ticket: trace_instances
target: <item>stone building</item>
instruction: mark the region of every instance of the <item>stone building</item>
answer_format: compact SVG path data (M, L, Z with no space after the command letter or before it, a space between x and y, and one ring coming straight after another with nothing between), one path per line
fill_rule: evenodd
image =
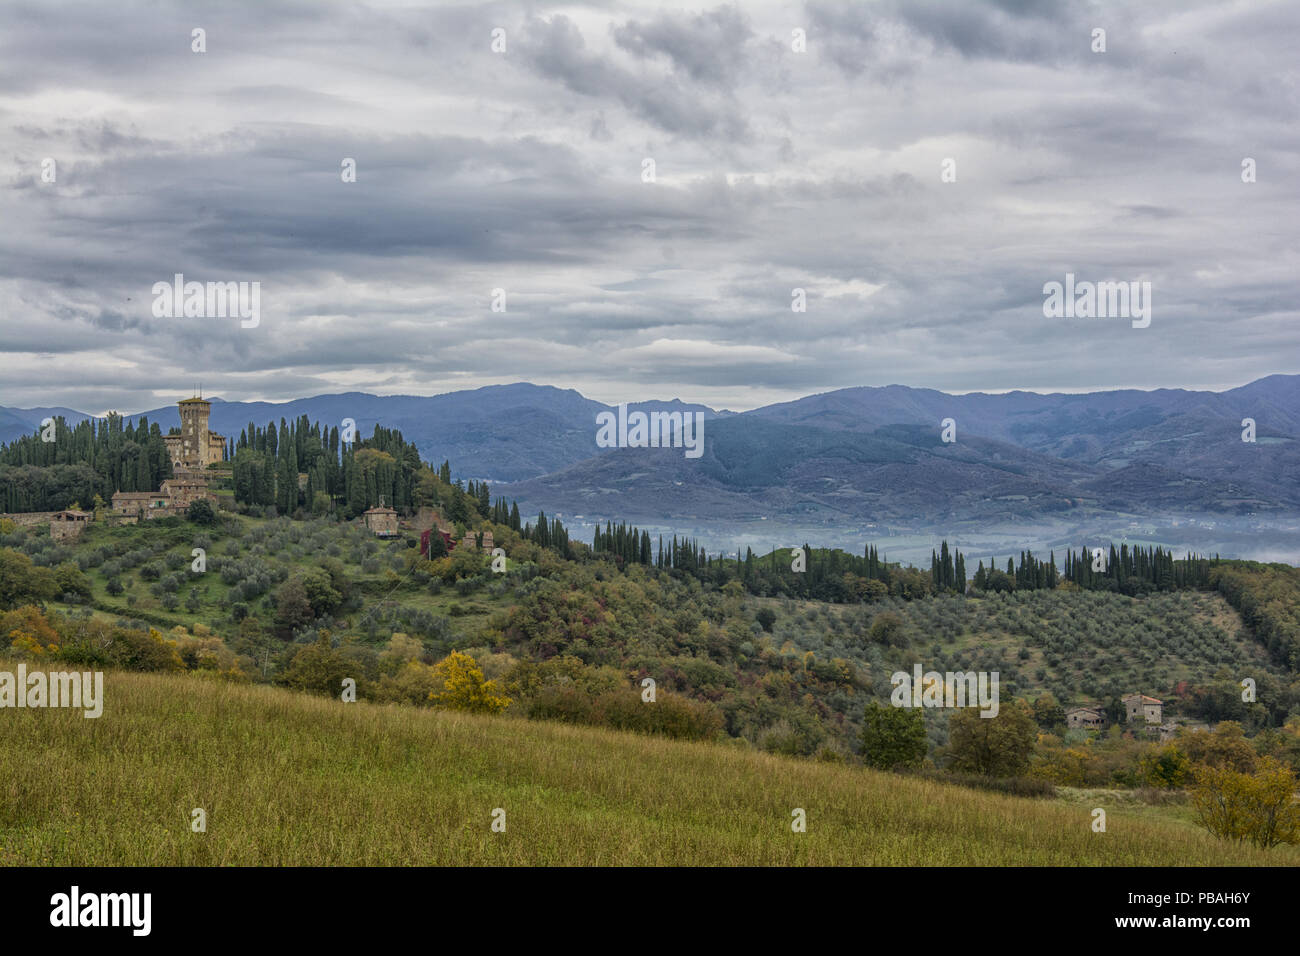
M148 492L131 492L117 491L111 497L111 508L114 514L134 518L150 519L169 516L178 513L171 506L171 497L162 491Z
M1103 729L1105 725L1105 715L1101 709L1092 707L1077 707L1066 711L1066 724L1069 729Z
M55 513L51 518L50 525L50 535L53 540L74 540L79 537L93 517L92 513L76 510L66 510Z
M55 540L74 539L78 537L89 523L95 520L94 513L70 509L56 512L36 512L0 513L0 519L11 521L17 526L33 527L43 524L49 524L51 538Z
M1162 721L1162 701L1140 694L1135 693L1122 698L1126 711L1126 722L1131 723L1142 719L1148 725L1160 725Z
M364 512L363 517L367 528L378 537L396 537L399 533L397 518L397 513L394 509L382 506L373 507Z
M51 524L59 512L19 512L17 513L6 513L0 514L0 519L11 521L17 526L34 527L41 524Z
M489 553L495 548L493 534L491 530L486 530L481 532L468 531L460 543L460 547L476 548L479 534L482 534L482 544L480 550Z
M208 483L206 479L188 478L172 478L163 480L159 493L167 498L169 502L169 507L179 510L186 510L190 503L196 500L205 499L215 502L215 495L208 490Z

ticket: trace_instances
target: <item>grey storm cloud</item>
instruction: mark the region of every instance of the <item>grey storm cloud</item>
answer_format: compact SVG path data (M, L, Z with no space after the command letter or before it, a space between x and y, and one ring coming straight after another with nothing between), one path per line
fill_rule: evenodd
M729 90L733 90L747 62L747 44L754 34L743 14L735 7L720 7L715 10L692 16L662 14L651 22L630 21L613 29L613 35L619 46L641 58L666 57L675 69L693 81Z
M1288 3L1175 0L1111 3L1004 0L690 4L576 3L555 12L524 3L264 2L233 5L131 1L11 3L0 8L0 405L135 409L166 403L201 379L207 393L251 401L347 390L425 394L521 379L573 388L606 402L672 396L737 409L837 387L897 383L952 390L1226 387L1297 367L1297 196L1300 168L1294 60L1300 13ZM1152 282L1153 324L1045 319L1042 286L1065 276ZM155 317L152 287L178 273L197 281L260 282L262 321L253 329L228 319ZM206 53L191 51L194 29L206 31ZM1106 30L1106 53L1091 50L1096 28ZM1246 158L1256 163L1257 182L1241 181ZM356 161L356 182L343 182L344 161Z
M719 98L692 86L726 87L725 70L718 66L706 66L708 59L695 44L683 42L677 32L665 30L662 20L650 30L633 23L613 31L619 45L642 60L651 52L665 53L680 69L667 74L625 68L611 57L588 51L578 26L561 14L550 19L531 22L525 34L525 51L530 65L540 76L558 82L574 94L599 99L614 97L636 116L669 133L698 137L716 136L725 142L748 139L751 134L736 102L730 97ZM711 33L712 18L696 18L698 28Z

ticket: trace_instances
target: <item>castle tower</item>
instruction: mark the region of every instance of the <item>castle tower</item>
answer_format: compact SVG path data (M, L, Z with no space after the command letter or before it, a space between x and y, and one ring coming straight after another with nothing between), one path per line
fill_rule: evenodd
M174 432L164 437L173 468L178 475L183 472L202 472L209 464L222 462L225 454L225 437L210 430L208 426L211 403L201 398L195 397L178 402L181 424L179 433Z
M181 447L180 452L182 467L201 469L208 465L210 444L208 424L211 407L210 402L200 398L191 398L178 402L181 421Z

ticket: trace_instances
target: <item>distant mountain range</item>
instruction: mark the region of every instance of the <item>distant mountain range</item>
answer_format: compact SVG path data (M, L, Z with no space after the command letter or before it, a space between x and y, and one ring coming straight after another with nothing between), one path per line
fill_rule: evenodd
M310 420L338 426L346 417L356 421L359 435L368 435L376 424L399 429L408 440L414 441L424 457L437 463L450 459L454 472L467 478L512 481L541 476L597 454L595 414L610 408L573 390L521 383L447 393L435 396L380 396L359 392L324 395L282 403L230 402L212 397L210 428L233 439L252 421L262 427L269 421L292 420L306 414ZM0 443L34 432L45 417L62 415L70 422L92 417L86 413L64 408L19 409L0 406ZM159 423L164 432L180 424L176 404L125 416L133 422L142 416ZM628 408L703 412L708 419L729 413L675 401L638 403Z
M680 448L598 448L595 416L612 408L570 390L520 383L424 397L343 393L277 404L213 401L211 427L234 438L246 424L301 417L335 424L352 417L364 436L378 423L397 428L431 461L451 460L454 475L492 481L524 510L650 522L730 523L768 519L798 523L933 527L962 521L983 525L1095 514L1256 515L1300 512L1300 376L1276 375L1225 392L1120 390L1080 394L950 394L902 386L848 388L735 414L676 401L630 404L631 410L701 412L705 419L704 454L689 460ZM0 408L0 442L32 432L46 416L89 417L68 409ZM175 405L143 413L166 429L179 423ZM1240 439L1245 417L1256 422L1256 442ZM955 421L956 442L941 440L941 421Z
M669 449L619 449L579 461L560 471L507 485L502 491L528 505L590 516L625 516L631 520L715 523L767 519L814 524L845 522L932 527L968 522L984 525L1105 513L1259 516L1300 510L1300 376L1274 376L1225 392L1123 390L1076 395L1027 393L954 395L900 386L844 389L734 415L707 424L704 456L694 462ZM1256 422L1256 442L1241 441L1245 417ZM955 421L956 442L941 440L941 421Z

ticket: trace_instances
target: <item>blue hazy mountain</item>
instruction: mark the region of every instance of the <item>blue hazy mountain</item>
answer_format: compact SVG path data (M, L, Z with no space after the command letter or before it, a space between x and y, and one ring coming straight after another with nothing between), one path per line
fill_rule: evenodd
M524 509L651 520L741 521L764 517L823 522L1014 521L1081 511L1146 514L1157 512L1237 515L1291 512L1300 507L1300 376L1274 375L1228 391L1122 390L1075 394L952 394L897 385L841 389L737 414L674 401L637 403L630 409L701 412L706 418L704 455L688 460L681 449L601 449L596 446L596 415L612 408L568 389L520 383L428 396L378 396L360 392L323 395L282 403L213 400L211 428L234 439L245 425L301 417L336 425L351 417L364 437L378 423L398 429L431 461L450 460L456 476L490 480ZM88 417L68 409L0 408L0 441L31 433L46 416ZM179 423L175 404L141 413L166 429ZM940 435L943 419L955 421L956 442L944 443ZM1242 442L1242 419L1255 421L1256 442Z

